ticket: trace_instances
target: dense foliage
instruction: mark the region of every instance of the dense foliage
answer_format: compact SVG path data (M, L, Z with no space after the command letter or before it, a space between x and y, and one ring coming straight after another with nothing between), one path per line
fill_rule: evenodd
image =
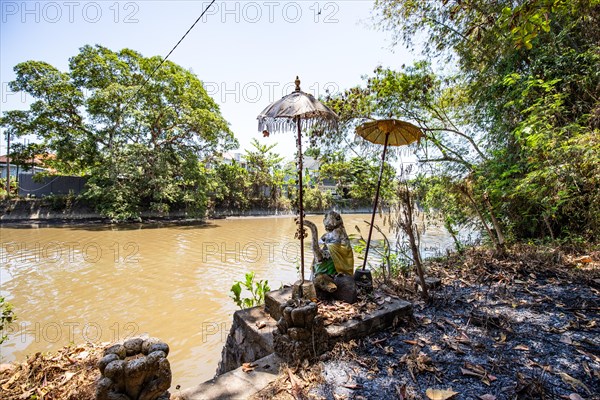
M597 239L600 233L600 140L598 136L600 125L600 7L599 0L566 2L560 0L478 1L442 0L438 1L378 0L375 6L379 26L393 33L395 41L422 50L425 60L399 69L378 68L360 85L328 99L328 104L337 111L350 129L356 119L393 117L411 121L419 125L428 137L416 152L424 173L419 184L422 204L442 211L448 226L476 219L497 247L503 247L505 232L515 238L574 237ZM325 145L342 142L339 137L328 138Z

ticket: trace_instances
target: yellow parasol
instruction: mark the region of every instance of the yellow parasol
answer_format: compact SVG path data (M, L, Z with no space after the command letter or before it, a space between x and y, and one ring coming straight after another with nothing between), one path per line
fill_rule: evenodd
M380 171L373 205L373 209L362 270L364 271L366 267L368 255L373 228L379 197L381 181L384 167L386 154L388 146L404 146L420 140L424 135L421 129L410 123L394 119L387 119L383 120L377 120L364 123L356 128L356 134L368 141L375 144L383 144L384 146Z

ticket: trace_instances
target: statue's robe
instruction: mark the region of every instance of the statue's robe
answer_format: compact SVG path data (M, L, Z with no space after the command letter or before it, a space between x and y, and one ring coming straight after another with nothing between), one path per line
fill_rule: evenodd
M338 273L346 275L352 276L354 271L354 260L352 247L350 245L346 245L339 243L328 243L327 247L332 258L325 258L322 262L315 265L315 275L323 274L334 275Z

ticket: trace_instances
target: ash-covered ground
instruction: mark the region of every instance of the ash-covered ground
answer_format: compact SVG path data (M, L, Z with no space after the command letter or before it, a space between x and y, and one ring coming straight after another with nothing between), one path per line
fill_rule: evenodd
M384 291L414 301L414 319L400 322L393 328L355 342L339 344L312 366L290 367L270 389L269 398L378 399L406 399L447 398L454 392L452 399L600 399L600 274L599 253L592 253L592 262L577 263L578 256L524 247L510 251L506 257L499 258L481 250L473 250L462 256L456 255L429 265L428 275L440 277L443 285L431 292L431 299L426 303L401 280L380 286Z

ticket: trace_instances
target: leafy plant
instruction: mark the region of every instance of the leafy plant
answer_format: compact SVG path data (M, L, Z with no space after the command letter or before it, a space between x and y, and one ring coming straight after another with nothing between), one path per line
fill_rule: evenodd
M11 176L10 183L10 188L11 194L17 194L18 192L18 186L15 177ZM6 186L6 178L0 178L0 197L4 197L7 195Z
M12 309L12 305L4 300L6 299L0 296L0 345L8 338L4 333L5 324L8 324L14 321L16 317Z
M236 281L232 286L230 290L234 296L230 296L233 300L241 309L253 307L264 303L264 295L271 290L268 284L268 280L264 280L255 281L255 273L252 271L245 274L245 281ZM249 293L251 297L242 297L243 288Z

